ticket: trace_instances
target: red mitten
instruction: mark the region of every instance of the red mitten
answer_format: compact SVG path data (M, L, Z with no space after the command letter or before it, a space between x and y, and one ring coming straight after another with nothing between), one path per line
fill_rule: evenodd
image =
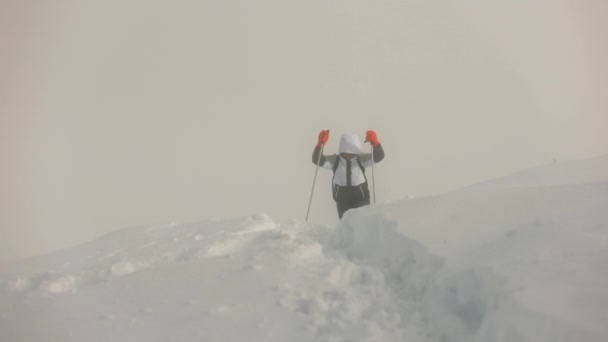
M365 142L369 142L371 143L373 147L377 147L379 144L379 142L375 131L371 130L367 130L369 131L366 131L366 138Z
M319 147L326 144L328 142L329 138L329 130L322 130L319 134L318 138L318 142L317 147Z

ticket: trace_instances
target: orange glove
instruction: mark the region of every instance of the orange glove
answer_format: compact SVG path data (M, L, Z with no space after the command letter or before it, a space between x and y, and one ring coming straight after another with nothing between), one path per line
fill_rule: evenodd
M371 130L367 130L369 131L366 131L366 138L365 142L369 142L371 143L373 147L377 147L379 144L379 142L375 131Z
M325 130L322 130L319 134L318 138L318 142L317 147L320 147L328 142L329 138L329 129Z

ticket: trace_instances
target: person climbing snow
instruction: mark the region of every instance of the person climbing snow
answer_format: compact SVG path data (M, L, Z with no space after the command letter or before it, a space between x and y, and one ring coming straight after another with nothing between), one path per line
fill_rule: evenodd
M361 144L356 134L346 133L341 136L339 147L339 154L327 155L321 155L321 148L329 141L329 130L323 130L319 133L318 142L312 154L312 163L323 168L333 170L333 178L332 182L333 192L333 197L337 205L338 216L340 220L347 210L364 206L370 204L370 193L366 175L365 174L365 169L383 160L385 155L383 149L378 140L377 135L373 130L366 131L366 138L365 142L369 142L373 148L373 153L361 153Z

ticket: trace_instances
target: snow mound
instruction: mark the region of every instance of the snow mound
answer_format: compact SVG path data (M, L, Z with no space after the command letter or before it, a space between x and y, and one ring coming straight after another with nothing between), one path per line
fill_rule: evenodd
M365 216L347 215L340 225L323 242L323 257L298 269L289 270L282 286L281 304L307 321L309 330L315 341L349 341L402 340L425 341L425 329L421 329L421 309L418 304L423 296L425 285L433 281L433 277L441 267L441 259L428 253L422 246L396 232L394 223L386 220L380 215Z
M130 274L136 272L143 267L144 264L142 263L127 261L122 261L115 263L110 266L110 272L112 276L122 276Z
M31 281L29 277L17 277L17 278L11 281L9 281L8 285L8 289L12 291L22 291L27 289L31 287Z
M75 277L70 275L67 275L54 279L46 284L45 289L50 293L62 293L74 290L78 279Z
M323 252L326 257L307 267L308 271L289 272L282 289L281 304L308 321L308 328L316 341L375 341L382 340L433 341L469 341L474 340L484 324L499 305L504 288L501 278L488 268L476 268L454 272L444 267L443 258L430 253L421 244L397 232L397 222L386 219L383 215L360 212L349 212L326 241Z

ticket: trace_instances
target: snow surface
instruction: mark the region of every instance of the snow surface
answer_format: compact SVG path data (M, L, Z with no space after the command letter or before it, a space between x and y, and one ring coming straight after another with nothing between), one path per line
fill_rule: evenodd
M608 156L587 161L559 162L440 196L403 200L350 211L336 227L298 221L278 222L266 215L123 229L73 249L0 266L0 341L446 341L608 341L608 171Z

